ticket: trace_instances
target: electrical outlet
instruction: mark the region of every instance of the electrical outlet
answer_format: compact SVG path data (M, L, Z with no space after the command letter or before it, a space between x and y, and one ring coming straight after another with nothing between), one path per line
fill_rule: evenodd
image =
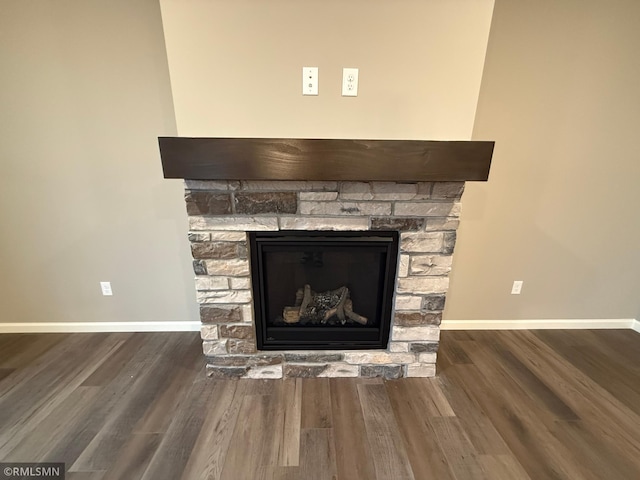
M303 95L318 95L318 67L303 67L302 84L302 91Z
M343 96L357 96L358 94L359 68L343 68L342 95Z
M523 281L521 280L517 280L513 282L512 291L511 289L511 294L514 294L519 295L521 292L523 285Z
M100 286L102 291L103 296L112 296L113 294L110 282L100 282Z

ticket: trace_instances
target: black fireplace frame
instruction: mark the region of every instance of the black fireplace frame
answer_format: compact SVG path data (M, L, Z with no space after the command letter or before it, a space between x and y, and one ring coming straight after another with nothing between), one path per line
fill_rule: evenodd
M284 231L264 232L248 232L250 253L254 314L257 344L257 350L335 350L368 349L386 349L388 345L394 301L394 291L399 260L399 232L395 231ZM384 247L386 254L385 274L382 289L381 321L379 326L366 328L341 326L303 327L288 326L284 327L268 326L265 299L265 285L263 261L263 246L270 245L286 246L287 244L299 246L302 242L311 245L345 245L343 244Z

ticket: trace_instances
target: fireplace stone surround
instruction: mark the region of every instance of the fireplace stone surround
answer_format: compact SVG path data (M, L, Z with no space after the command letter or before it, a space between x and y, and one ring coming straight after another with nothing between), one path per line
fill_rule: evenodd
M460 177L482 180L489 174L485 155L479 162L486 172L477 175L454 168L447 176L415 171L411 182L403 172L397 180L371 181L367 172L350 173L342 178L332 178L330 173L311 174L309 180L272 178L268 171L256 175L254 171L244 168L246 180L235 171L193 168L193 154L179 159L188 165L184 172L167 174L169 161L175 165L175 153L165 155L161 138L161 151L166 177L185 177L185 196L196 289L202 325L201 334L208 375L215 378L350 377L430 377L435 375L440 323L444 306L460 214L460 202L465 182ZM369 350L287 351L257 351L253 310L247 232L284 230L339 231L394 230L400 232L400 252L394 298L390 340L386 349ZM260 163L265 156L256 151L253 161ZM217 163L215 152L207 166ZM429 171L428 153L423 163ZM397 159L387 164L392 171ZM425 142L427 152L430 144L448 142ZM329 180L316 180L317 174ZM426 181L433 176L438 181Z
M409 183L379 182L206 181L187 180L185 194L189 223L189 237L194 262L196 293L201 312L203 345L209 375L217 377L238 376L253 378L279 378L283 376L382 376L394 378L405 376L433 376L441 321L458 224L464 182ZM278 230L331 230L335 231L396 230L401 232L400 255L390 342L387 350L258 352L255 345L249 263L247 256L247 231L274 231Z

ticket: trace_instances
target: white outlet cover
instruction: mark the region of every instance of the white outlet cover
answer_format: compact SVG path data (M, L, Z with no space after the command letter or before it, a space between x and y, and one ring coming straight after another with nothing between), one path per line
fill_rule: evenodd
M102 291L103 296L112 296L113 294L110 282L100 282L100 286Z
M523 281L519 280L517 280L513 282L513 284L511 294L520 294L523 286Z
M342 96L357 96L358 94L359 68L343 68L342 92Z

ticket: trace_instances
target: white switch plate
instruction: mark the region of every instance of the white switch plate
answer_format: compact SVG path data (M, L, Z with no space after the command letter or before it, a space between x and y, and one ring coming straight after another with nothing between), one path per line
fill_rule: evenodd
M100 286L102 291L103 296L111 296L113 295L112 291L111 284L110 282L100 282Z
M303 67L302 71L302 91L303 95L318 95L318 67Z
M519 280L517 280L513 282L513 284L511 294L520 294L523 286L523 281Z
M343 68L342 95L343 96L358 96L358 82L359 68Z

